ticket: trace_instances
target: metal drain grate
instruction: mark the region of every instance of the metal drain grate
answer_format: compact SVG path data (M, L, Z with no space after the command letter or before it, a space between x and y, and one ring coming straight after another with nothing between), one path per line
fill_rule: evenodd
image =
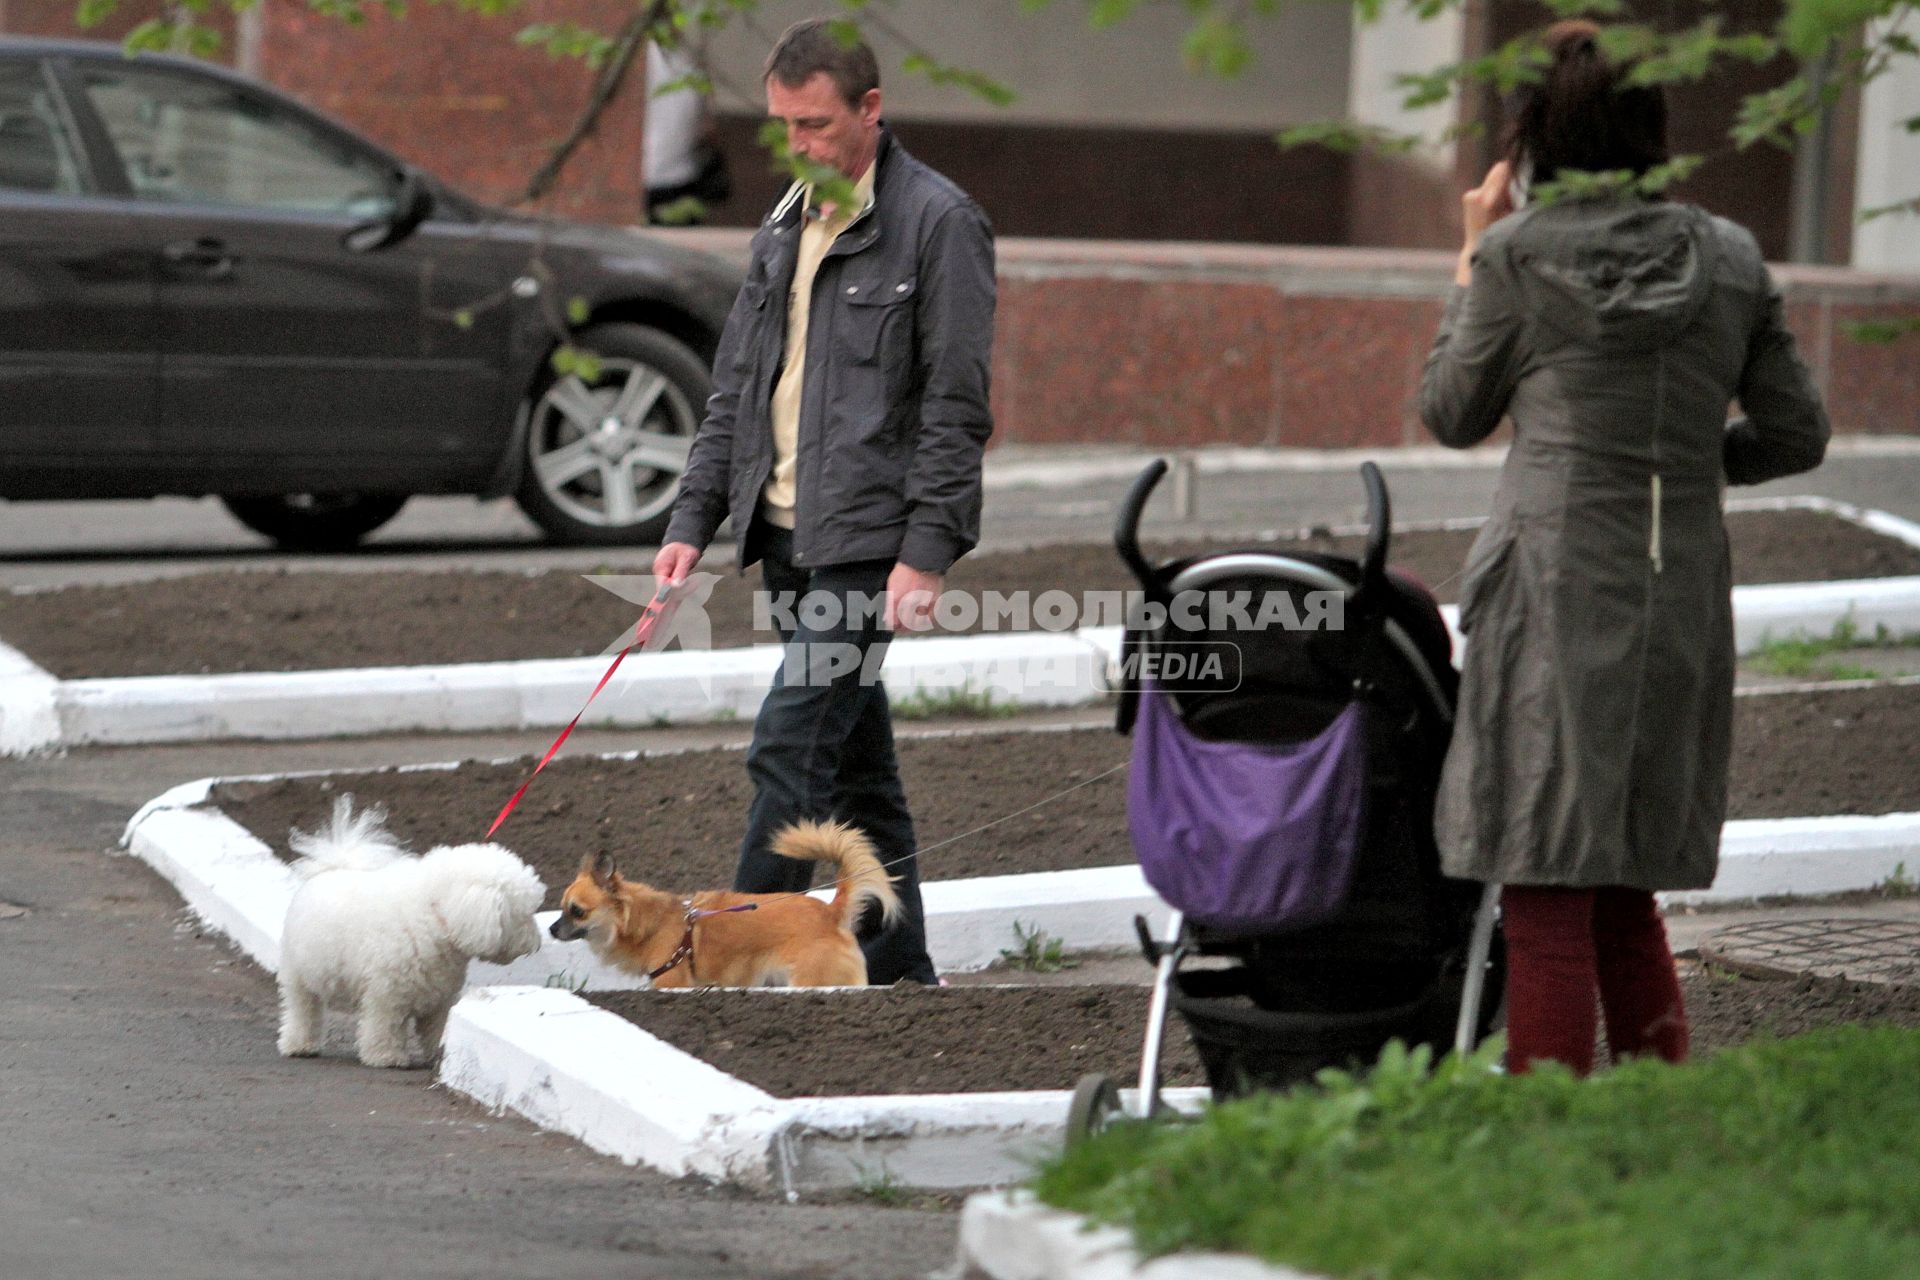
M1698 947L1702 960L1736 972L1762 977L1790 977L1804 974L1892 984L1920 984L1920 923L1868 918L1829 918L1785 921L1769 921L1735 925L1712 933Z

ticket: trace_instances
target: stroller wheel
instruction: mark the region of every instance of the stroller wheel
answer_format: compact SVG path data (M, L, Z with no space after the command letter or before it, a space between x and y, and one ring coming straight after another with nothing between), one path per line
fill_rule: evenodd
M1065 1136L1067 1149L1072 1149L1105 1129L1122 1114L1122 1106L1118 1090L1111 1078L1103 1074L1094 1073L1083 1076L1075 1086L1068 1114Z

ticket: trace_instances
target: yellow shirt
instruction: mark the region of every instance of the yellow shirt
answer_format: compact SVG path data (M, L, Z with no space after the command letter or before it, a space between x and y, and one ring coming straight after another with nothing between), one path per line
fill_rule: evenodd
M761 514L769 523L791 530L795 524L796 487L795 472L812 288L819 267L832 243L856 219L853 210L837 209L825 219L805 214L789 302L784 364L771 399L771 425L775 464L762 495ZM855 185L856 207L861 213L872 206L876 164L870 164ZM805 194L805 209L814 207L811 187Z

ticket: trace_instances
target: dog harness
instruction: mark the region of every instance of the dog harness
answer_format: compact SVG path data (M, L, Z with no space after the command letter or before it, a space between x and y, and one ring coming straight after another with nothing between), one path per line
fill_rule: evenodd
M710 916L757 909L758 903L739 904L720 909L697 909L690 900L686 903L685 922L685 932L679 944L667 960L648 974L649 981L655 980L684 963L688 964L690 977L697 977L697 971L692 963L694 952L694 933L696 923Z

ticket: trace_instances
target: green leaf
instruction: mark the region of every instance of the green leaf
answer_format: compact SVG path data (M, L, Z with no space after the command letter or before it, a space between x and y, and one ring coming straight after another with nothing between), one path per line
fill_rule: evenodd
M1630 169L1593 172L1570 170L1558 170L1553 181L1533 185L1528 192L1530 204L1549 205L1565 201L1609 198L1634 190L1638 179Z
M606 63L617 47L616 39L570 21L532 24L515 33L515 42L521 46L542 48L553 59L572 58L583 60L590 68L597 69Z
M707 205L696 197L685 196L658 206L650 211L650 220L655 224L669 226L687 225L696 222L707 213Z
M451 319L455 326L463 330L471 330L474 326L476 317L472 309L462 308L452 313Z
M1623 0L1543 0L1546 6L1559 18L1590 17L1594 16L1613 17L1628 12Z
M924 53L914 51L902 60L902 69L906 74L922 76L931 84L957 86L996 107L1004 107L1012 103L1016 96L1010 88L978 71L941 63Z
M653 87L647 95L651 98L657 98L683 90L690 89L703 96L711 95L715 89L711 78L703 73L695 71Z
M80 0L76 13L78 25L84 28L90 28L103 22L118 10L118 0Z
M1252 62L1252 51L1242 24L1218 15L1204 17L1189 30L1183 41L1183 60L1189 69L1229 79L1240 76Z
M137 25L124 39L123 46L129 53L148 52L185 52L197 57L209 57L218 52L222 42L221 34L213 28L192 22L171 22L160 19L150 19Z
M1782 44L1803 62L1811 62L1819 58L1833 42L1842 41L1858 32L1871 20L1888 16L1897 10L1907 7L1908 0L1787 0L1779 26Z
M586 324L591 314L591 307L585 298L576 296L569 299L567 303L567 316L570 324L577 326Z
M828 31L843 48L852 49L863 43L864 36L859 24L850 18L834 18L827 23Z
M1090 0L1088 20L1091 26L1096 29L1104 29L1115 25L1129 17L1140 7L1141 0Z
M1858 221L1865 223L1882 217L1899 214L1913 215L1920 214L1920 197L1880 206L1872 207L1862 210L1858 216Z
M1796 135L1808 130L1816 114L1809 101L1808 87L1804 78L1797 76L1772 89L1747 95L1741 100L1734 124L1730 132L1738 148L1744 149L1758 142L1768 142L1789 150L1793 149Z
M1648 196L1659 195L1675 184L1684 181L1699 169L1705 162L1705 156L1693 154L1683 154L1651 168L1639 178L1635 185L1640 193Z
M1887 344L1920 333L1920 316L1902 317L1847 323L1844 327L1849 337L1856 341L1869 344Z
M1350 153L1365 149L1392 154L1405 153L1419 146L1422 140L1418 135L1397 133L1374 126L1357 125L1343 121L1320 121L1289 127L1276 135L1275 141L1283 150L1305 145L1317 145L1341 153Z

